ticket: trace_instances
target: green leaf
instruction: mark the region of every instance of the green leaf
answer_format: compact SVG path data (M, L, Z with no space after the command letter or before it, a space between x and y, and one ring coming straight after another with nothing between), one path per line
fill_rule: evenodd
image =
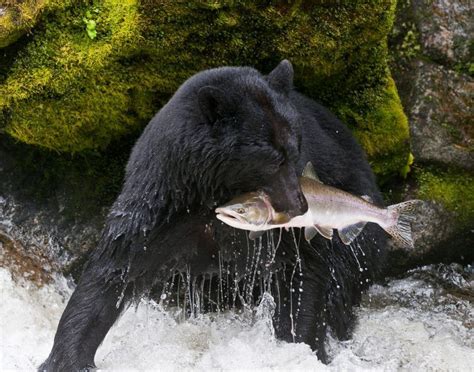
M96 28L96 22L93 20L85 20L86 22L86 31L90 39L94 39L97 35Z
M95 29L91 30L92 29L88 29L86 30L88 35L90 39L92 39L96 38L97 34L96 30Z

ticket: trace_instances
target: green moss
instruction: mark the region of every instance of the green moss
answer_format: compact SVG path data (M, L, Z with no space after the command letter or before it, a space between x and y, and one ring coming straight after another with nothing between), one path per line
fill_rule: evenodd
M420 40L420 34L417 28L417 21L413 9L412 0L397 0L396 19L395 25L389 36L389 44L391 64L396 65L407 63L415 58L421 58L422 56Z
M449 210L454 212L458 217L459 223L466 225L474 221L474 174L460 170L452 170L444 171L434 168L416 169L415 175L418 186L418 198L428 200L433 200L442 204Z
M364 148L371 162L372 167L376 174L382 179L398 172L402 172L405 168L409 160L409 132L408 121L403 111L393 80L389 78L385 89L377 98L372 109L362 113L356 112L352 107L344 106L339 109L339 116L353 128L356 137Z
M396 0L385 2L347 2L325 6L309 1L290 1L256 2L238 1L206 2L198 1L176 2L126 0L99 1L85 1L48 14L35 29L33 39L17 57L0 89L0 109L7 114L6 131L20 141L60 151L77 152L106 148L111 141L144 126L156 110L161 107L183 81L196 72L206 68L225 65L251 65L267 73L282 59L289 58L295 66L296 85L299 90L331 108L353 129L367 152L376 172L382 177L397 173L406 166L408 154L408 133L406 119L387 66L387 35L392 26ZM84 19L95 22L94 39L89 36Z
M412 153L410 152L406 163L404 167L402 168L400 172L400 176L405 179L406 179L408 175L411 171L411 166L412 166L414 161L414 157Z
M48 18L39 31L41 36L34 39L17 59L4 84L0 88L0 108L10 111L10 120L6 128L7 132L20 141L60 151L75 152L92 149L103 148L112 140L135 129L138 124L137 116L130 106L131 97L130 91L139 87L139 83L126 75L126 69L117 61L117 57L123 57L131 50L139 37L137 4L134 0L117 2L103 1L100 6L93 6L86 3L81 7L76 6L63 10ZM92 9L96 10L97 38L92 41L88 35L82 17Z

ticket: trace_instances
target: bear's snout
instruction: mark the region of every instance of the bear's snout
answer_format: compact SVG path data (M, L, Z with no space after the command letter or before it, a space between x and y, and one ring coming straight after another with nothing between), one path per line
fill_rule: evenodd
M269 196L273 207L277 213L284 213L291 218L306 213L308 206L306 199L302 191L296 171L292 166L283 166L272 181L272 183L263 189L265 190Z
M282 206L281 210L274 205L276 212L282 212L286 214L291 218L302 215L306 213L308 209L308 205L306 199L300 189L295 194L291 196L286 207Z

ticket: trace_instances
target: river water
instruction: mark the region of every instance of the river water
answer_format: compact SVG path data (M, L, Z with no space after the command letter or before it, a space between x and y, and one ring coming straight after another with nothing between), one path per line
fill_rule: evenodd
M292 371L474 371L474 267L453 265L432 265L410 271L405 277L388 281L386 285L374 285L365 296L358 311L358 323L351 341L340 342L330 339L328 347L332 360L329 365L321 364L307 345L279 342L274 336L267 304L263 303L253 311L204 314L182 322L178 309L163 310L157 303L143 301L136 307L128 309L108 335L96 356L96 363L101 371L162 371L173 370L222 371L233 370ZM51 347L57 323L72 290L64 278L57 278L55 283L39 288L27 280L13 281L8 269L0 269L0 338L0 370L34 370L46 357ZM271 296L265 296L266 301L271 302Z

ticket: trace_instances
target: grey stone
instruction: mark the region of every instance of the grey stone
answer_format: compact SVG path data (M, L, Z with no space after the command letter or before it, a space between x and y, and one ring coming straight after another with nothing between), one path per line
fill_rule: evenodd
M0 136L0 266L6 266L12 268L12 272L23 276L36 272L33 276L39 285L46 282L57 273L74 274L77 278L88 252L94 248L99 238L107 209L106 205L102 209L102 213L90 213L84 217L78 218L65 213L65 207L69 202L67 197L68 187L58 188L50 193L49 197L41 200L31 193L28 197L22 194L21 190L27 186L31 188L37 187L32 175L23 174L24 170L19 159L21 152L15 153L11 151L12 147L5 146Z
M424 54L441 63L452 64L456 62L468 63L473 61L470 49L474 28L473 9L472 0L412 0L413 10L420 36L420 40Z
M471 245L474 244L474 230L464 227L460 228L457 224L452 222L457 220L455 213L446 209L442 204L431 201L421 201L414 210L415 219L412 225L412 235L414 242L414 249L409 249L398 246L391 240L389 240L388 265L387 271L389 275L398 275L406 271L426 264L460 262L468 263L474 261L474 252ZM410 190L406 199L410 199L414 190Z
M442 163L459 167L470 170L474 169L474 146L473 141L474 127L473 102L474 82L472 78L446 69L441 66L418 61L414 64L416 72L409 100L406 108L410 123L412 150L417 161Z
M431 201L423 201L416 209L416 219L412 225L412 231L416 250L410 254L418 256L423 255L430 251L435 246L444 241L448 237L453 235L456 231L455 226L447 221L452 221L455 217L453 213L446 210L441 204Z

